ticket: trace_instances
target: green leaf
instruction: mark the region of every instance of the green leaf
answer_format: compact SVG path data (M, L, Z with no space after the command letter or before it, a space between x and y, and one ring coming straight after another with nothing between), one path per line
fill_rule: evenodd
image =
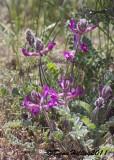
M86 146L87 146L91 145L94 141L95 140L90 139L86 141Z
M61 132L57 131L55 131L54 134L55 137L59 139L62 139L63 135Z
M91 122L91 121L88 117L84 116L81 120L89 127L87 128L94 129L96 128L95 124Z
M48 137L44 137L43 140L47 142L49 142L49 141Z
M107 151L114 152L114 146L111 144L105 144L107 145L102 145L100 146L100 150Z
M89 114L92 114L92 109L90 105L89 104L79 100L76 100L76 105L78 105L82 107L87 111L88 111Z
M1 90L2 96L5 96L7 92L7 90L4 86Z
M55 64L53 63L48 63L47 66L50 70L51 69L55 67Z
M5 128L18 127L19 127L23 125L23 122L19 120L15 121L10 121L4 124L3 128L5 129Z
M16 87L15 86L12 90L12 95L15 96L20 94L19 91L20 90Z

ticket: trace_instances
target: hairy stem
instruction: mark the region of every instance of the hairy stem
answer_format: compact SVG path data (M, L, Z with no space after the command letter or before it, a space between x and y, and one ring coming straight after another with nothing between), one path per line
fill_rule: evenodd
M41 70L46 83L46 85L48 85L49 87L49 85L46 78L42 65L41 63Z
M75 45L75 56L72 62L71 70L71 74L73 77L74 73L74 67L77 51L78 53L78 49L81 38L81 35L80 35L76 44Z
M106 110L102 120L102 123L104 123L108 114L108 113L111 108L112 100L110 100L109 104Z
M100 109L96 107L93 112L92 121L94 124L97 124L97 118L99 110Z
M41 73L41 56L38 62L39 74L41 86L43 87L43 85Z

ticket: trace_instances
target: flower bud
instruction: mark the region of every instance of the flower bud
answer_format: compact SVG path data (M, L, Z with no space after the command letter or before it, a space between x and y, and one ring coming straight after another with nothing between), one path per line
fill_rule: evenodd
M40 101L41 97L39 93L35 91L32 91L31 94L32 101L33 99L35 103L38 103Z
M71 86L73 82L73 77L70 77L70 79L62 78L62 76L59 82L59 85L62 91L65 92L69 91Z
M33 32L29 29L27 29L25 33L26 35L26 39L30 46L33 47L34 47L35 38Z
M80 19L80 20L77 25L78 31L82 34L86 32L88 25L88 21L85 19Z
M88 48L86 43L82 43L81 46L82 51L84 52L88 52Z
M44 46L42 41L38 38L35 38L34 47L36 50L36 51L40 51L43 50Z
M102 97L105 99L109 98L112 94L112 90L110 86L104 86L104 88L102 90Z
M101 97L100 97L95 101L94 105L98 108L101 109L99 108L104 108L104 99Z

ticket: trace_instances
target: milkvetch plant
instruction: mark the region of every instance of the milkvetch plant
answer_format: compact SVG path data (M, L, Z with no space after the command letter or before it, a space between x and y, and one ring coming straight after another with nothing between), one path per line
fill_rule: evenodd
M46 78L45 72L43 71L42 64L42 57L47 55L46 54L55 46L55 42L52 42L48 43L47 47L45 48L43 43L40 39L36 37L30 29L29 28L26 32L26 38L27 42L31 48L35 52L30 52L25 49L27 48L22 48L22 53L26 56L38 56L40 64L39 65L39 73L40 83L42 88L42 92L41 93L37 90L32 92L24 98L23 107L29 109L31 113L35 116L39 115L43 110L43 112L48 125L50 128L52 139L53 137L54 139L53 134L58 137L55 133L56 131L56 128L54 127L50 118L47 111L53 108L58 109L64 109L65 113L63 117L64 127L68 129L69 127L69 133L72 137L76 136L75 132L75 122L72 118L69 112L70 110L69 105L69 101L71 101L77 98L82 95L84 96L85 91L78 85L76 85L73 89L72 84L74 87L74 80L73 73L70 74L68 79L66 76L62 76L59 81L57 85L61 88L58 91L51 88ZM77 28L75 28L75 20L73 19L68 25L73 32L74 38L74 42L75 50L73 50L69 53L68 51L64 51L63 54L67 60L73 60L75 59L75 55L81 50L84 52L88 52L88 48L86 43L82 43L81 41L83 34L84 34L96 28L96 26L88 27L88 21L85 19L80 20L77 24ZM85 136L88 133L88 131L83 134L80 132L84 132L84 127L86 131L87 129L83 125L83 130L82 128L79 132L81 137ZM47 86L44 86L42 79L42 74L46 82ZM58 142L59 147L63 149L64 147L59 143ZM70 116L73 121L73 124L71 123L70 118ZM81 122L77 125L81 125L84 123L82 122ZM59 131L63 134L60 129L57 129L58 131ZM72 69L71 73L73 71L73 67ZM71 62L72 66L73 62ZM67 110L69 107L69 111ZM60 134L60 133L58 133L56 134ZM77 136L79 136L78 133ZM63 135L59 136L62 137L62 136ZM87 152L87 147L86 150Z
M33 147L34 149L36 144L39 147L38 141L37 141L39 134L38 129L42 136L42 141L48 143L53 143L53 149L58 149L59 148L62 153L67 152L70 154L66 157L69 159L72 157L79 158L78 155L74 155L75 151L83 151L88 154L94 150L100 150L104 144L104 149L100 151L97 157L100 157L102 152L103 153L107 152L111 149L107 149L105 144L113 145L109 142L113 139L113 124L114 120L112 115L112 119L108 119L108 115L111 109L113 109L113 88L111 85L113 78L108 77L105 83L102 82L103 80L99 78L97 82L95 75L97 76L97 72L99 68L97 65L99 65L98 60L98 53L93 47L91 41L84 35L96 28L98 25L89 26L87 19L81 19L76 23L76 19L72 19L68 24L69 31L73 36L73 48L68 51L63 49L62 53L65 59L61 58L61 60L64 64L63 69L61 66L56 68L53 60L52 63L49 57L55 50L55 45L58 46L54 41L50 41L46 44L39 38L28 28L25 33L26 42L24 47L22 47L22 53L25 57L25 60L34 58L37 60L36 69L38 68L38 85L34 84L34 82L26 83L25 88L18 91L18 95L21 96L20 101L22 113L24 113L23 119L15 122L11 122L7 125L3 126L7 129L8 125L12 128L12 125L31 128L31 129L34 134L35 140L34 139L35 144ZM80 155L83 160L86 155ZM91 75L88 74L93 72L96 72ZM107 134L111 140L108 140ZM99 86L97 91L96 86ZM13 141L16 139L12 137ZM61 157L64 158L63 154ZM94 67L96 70L94 71ZM98 76L100 75L98 72ZM56 60L56 53L55 58Z

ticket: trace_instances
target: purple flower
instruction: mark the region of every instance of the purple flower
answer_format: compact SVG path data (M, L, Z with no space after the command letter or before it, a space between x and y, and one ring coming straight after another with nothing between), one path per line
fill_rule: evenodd
M23 106L29 109L31 113L35 115L39 114L39 112L43 109L47 110L57 105L63 103L58 101L60 100L57 99L59 96L55 90L53 90L47 86L44 86L43 91L42 89L42 93L40 93L36 91L32 91L30 95L25 97L24 99Z
M32 106L31 108L30 106L30 111L36 116L39 114L40 110L41 109L36 106Z
M23 106L29 109L31 109L29 110L33 113L32 114L36 115L40 112L41 108L41 106L37 104L37 102L33 100L28 96L26 96L24 100Z
M76 33L77 33L77 31L75 27L76 23L76 21L73 17L72 19L69 23L68 25L71 30Z
M50 42L46 48L43 48L43 49L36 52L28 52L23 46L22 51L22 53L26 56L43 56L53 49L53 47L57 44L53 42Z
M112 96L112 91L111 87L106 85L103 87L101 86L103 85L99 85L99 96L95 102L94 105L97 107L95 108L101 109L99 108L104 108L105 100L106 100ZM113 98L112 99L113 101Z
M39 56L39 53L33 52L28 52L23 46L22 51L22 53L26 56Z
M84 90L83 90L78 86L76 89L76 91L73 87L70 93L68 94L67 99L68 100L69 100L82 95L85 93Z
M42 94L43 98L47 98L47 97L49 93L50 88L48 86L44 86L43 91L42 89Z
M96 28L97 27L99 26L97 25L95 25L88 27L88 21L85 19L79 19L81 20L77 23L77 27L75 29L76 24L76 20L74 19L72 19L70 23L68 25L73 32L81 35L84 34L85 34L90 31Z
M55 90L51 89L49 91L49 96L50 94L51 98L57 99L59 97L57 92Z
M98 109L103 108L104 108L104 98L103 97L99 97L95 102L94 104Z
M53 47L57 44L54 42L49 42L48 45L48 49L49 51L53 49Z
M60 79L59 84L60 89L61 87L62 93L59 94L59 96L60 98L65 97L66 100L69 100L82 95L84 94L84 90L83 90L78 86L76 89L72 88L70 92L70 89L73 82L73 77L70 77L70 79L62 78Z
M88 52L88 48L86 43L81 43L81 48L83 52Z
M68 60L72 60L74 58L75 54L75 50L72 50L70 54L68 51L64 51L63 53L64 57Z
M56 100L57 99L52 99L48 101L47 104L47 110L52 108L58 104Z
M104 98L105 99L109 98L112 94L112 90L110 86L104 86L103 88L101 84L99 87L99 96Z
M70 79L63 78L61 77L59 82L59 86L63 92L68 92L69 91L71 86L73 82L73 77L70 77Z
M29 52L25 49L27 48L24 48L23 46L22 51L25 56L43 56L50 51L51 51L56 44L57 43L53 42L48 43L47 47L45 48L43 43L40 38L35 37L34 33L29 29L27 29L25 35L26 33L26 39L30 47L36 51L34 52Z

